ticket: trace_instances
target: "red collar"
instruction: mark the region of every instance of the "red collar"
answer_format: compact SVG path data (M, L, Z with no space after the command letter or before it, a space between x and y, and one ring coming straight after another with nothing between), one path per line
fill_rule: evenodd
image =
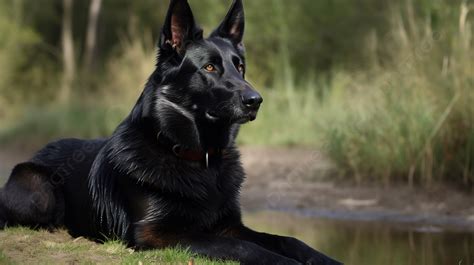
M172 153L176 156L184 160L192 161L197 162L203 162L206 168L209 168L209 163L210 157L215 158L221 158L223 153L227 152L225 149L213 148L209 148L205 150L199 149L190 149L182 148L181 145L173 143L172 140L163 135L162 135L161 131L157 133L157 138L158 142L167 147L171 149Z

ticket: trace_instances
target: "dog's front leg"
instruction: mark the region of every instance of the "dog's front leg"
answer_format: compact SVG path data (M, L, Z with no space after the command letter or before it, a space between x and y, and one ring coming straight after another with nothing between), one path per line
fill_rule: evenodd
M215 259L234 260L239 262L242 264L252 264L250 265L259 264L302 264L295 260L278 254L251 242L230 238L214 236L194 236L196 237L191 237L181 240L180 245L184 247L189 248L192 252Z
M151 233L145 230L137 229L135 232L135 246L142 249L174 247L177 246L181 247L199 255L213 259L228 260L234 260L243 264L247 264L251 265L256 264L286 264L291 265L302 264L295 260L278 254L264 248L253 243L237 239L212 235L206 234L173 234L173 235L157 233Z
M342 264L313 249L301 241L291 237L280 236L264 233L254 231L242 225L240 225L235 227L229 228L224 231L222 235L251 242L271 251L296 260L305 264L330 265L340 265Z

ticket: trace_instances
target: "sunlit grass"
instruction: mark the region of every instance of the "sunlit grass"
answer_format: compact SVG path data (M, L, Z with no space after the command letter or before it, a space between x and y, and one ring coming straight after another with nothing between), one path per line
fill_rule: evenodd
M98 244L83 238L72 239L65 231L58 231L53 233L41 230L38 231L25 228L8 228L0 233L0 264L27 264L30 262L37 264L68 264L72 263L85 264L187 264L192 259L198 264L207 264L211 265L226 264L237 264L234 262L226 262L214 261L200 257L187 250L178 248L172 249L141 251L136 251L126 247L121 241L109 241L103 244Z

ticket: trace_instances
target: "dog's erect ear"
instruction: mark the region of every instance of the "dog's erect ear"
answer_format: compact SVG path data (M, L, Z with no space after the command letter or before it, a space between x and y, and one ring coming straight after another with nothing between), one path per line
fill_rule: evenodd
M215 31L211 35L211 37L220 37L230 39L234 44L238 45L242 45L242 41L244 32L245 21L244 20L244 10L242 0L234 0L231 7L223 21Z
M171 0L160 38L160 48L166 49L167 48L172 48L179 52L183 51L188 43L194 41L202 39L203 37L202 29L196 25L192 12L187 0Z

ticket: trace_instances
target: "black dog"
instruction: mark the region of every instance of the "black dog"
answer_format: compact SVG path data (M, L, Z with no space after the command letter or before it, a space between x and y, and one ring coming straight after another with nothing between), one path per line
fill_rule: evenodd
M13 225L52 228L65 226L73 236L83 236L100 241L109 238L118 238L139 249L180 246L202 255L212 258L237 260L245 264L340 264L295 239L256 232L242 225L239 201L239 192L244 176L235 142L240 124L254 120L262 100L261 96L244 80L245 70L244 48L242 41L244 26L244 14L241 0L235 0L224 21L207 39L203 38L202 30L196 26L187 0L172 0L160 38L158 64L130 115L121 123L110 138L99 140L66 139L48 144L29 161L16 166L0 195L0 226Z

